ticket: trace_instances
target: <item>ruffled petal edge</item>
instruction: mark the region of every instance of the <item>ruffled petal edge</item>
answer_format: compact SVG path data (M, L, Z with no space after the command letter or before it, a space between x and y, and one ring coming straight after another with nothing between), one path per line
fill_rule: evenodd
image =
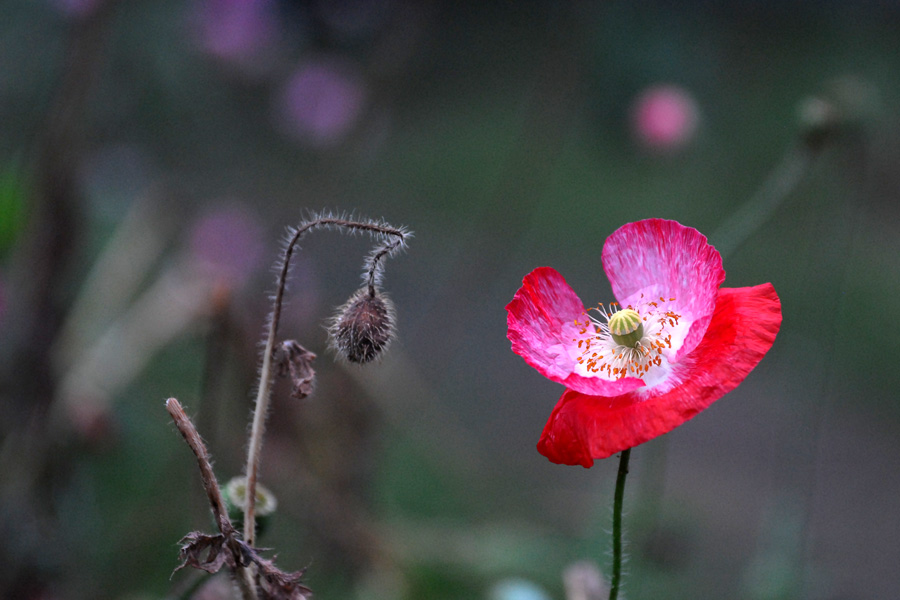
M782 317L780 301L772 285L768 284L745 288L724 288L719 291L717 304L705 336L694 352L677 365L672 375L679 383L662 393L636 391L613 398L588 395L567 389L555 407L543 431L538 444L538 451L554 463L591 467L595 459L602 459L665 434L690 419L737 386L759 362L771 347L780 328Z
M575 373L577 350L572 350L575 321L582 318L586 311L581 301L562 276L554 268L540 267L526 275L520 288L506 307L508 314L508 336L513 351L544 376L567 387L587 394L602 395L619 395L643 386L643 382L636 378L625 378L614 381L593 377L586 377Z
M718 290L725 278L721 255L698 230L675 221L655 218L625 224L607 238L602 253L602 262L616 298L622 305L637 304L640 295L646 291L658 296L675 297L678 311L691 324L677 351L670 359L677 362L691 353L703 337L715 309Z

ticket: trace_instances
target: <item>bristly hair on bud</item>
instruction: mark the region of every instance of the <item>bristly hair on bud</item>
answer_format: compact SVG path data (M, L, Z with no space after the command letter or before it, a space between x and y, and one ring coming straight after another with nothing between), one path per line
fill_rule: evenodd
M264 493L258 482L266 420L271 397L272 380L276 375L291 376L294 398L303 399L311 393L315 382L315 372L312 366L315 355L292 339L275 346L292 255L307 232L322 228L353 234L368 234L376 240L376 245L365 261L362 288L355 293L334 318L329 329L332 343L347 360L358 363L370 363L388 346L394 334L395 317L392 303L379 291L385 260L403 250L411 233L403 227L397 228L383 221L363 220L329 213L311 215L298 226L289 230L282 258L276 265L278 276L259 370L258 385L247 450L245 476L240 480L244 499L233 499L233 509L242 509L242 540L232 523L202 440L177 400L171 397L165 406L197 458L201 474L220 533L214 536L194 531L184 538L179 569L190 566L215 574L224 566L231 571L244 600L307 600L313 593L300 581L304 571L290 573L279 570L272 560L262 558L254 547L258 531L256 518L275 505L264 501L272 496Z
M339 308L328 329L330 341L337 354L351 362L365 364L377 358L388 346L394 337L395 315L393 306L389 299L373 286L366 286L356 291L345 304Z
M289 229L283 255L276 268L278 276L259 373L258 386L248 448L246 469L247 485L246 505L244 509L244 541L252 546L256 536L255 494L272 381L280 361L286 355L276 356L276 340L291 259L301 240L307 233L319 229L330 229L349 234L368 234L376 240L376 246L366 260L364 275L365 287L355 294L334 320L332 328L334 344L348 360L361 363L371 361L387 346L393 334L394 313L388 301L378 292L384 260L403 250L411 233L403 227L395 227L380 220L362 220L349 216L330 213L311 213L308 218L294 228ZM314 373L311 367L312 353L303 351L288 357L287 366L295 384L294 397L303 397L311 391ZM299 344L281 350L302 349Z

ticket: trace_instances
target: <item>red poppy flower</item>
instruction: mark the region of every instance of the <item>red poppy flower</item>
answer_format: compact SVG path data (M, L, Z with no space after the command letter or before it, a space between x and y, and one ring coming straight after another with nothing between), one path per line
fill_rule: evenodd
M771 283L742 288L719 288L725 278L721 256L698 231L674 221L651 219L625 225L608 237L602 252L602 263L618 302L588 310L558 272L545 266L529 273L508 307L508 334L513 350L546 377L567 387L552 413L538 444L538 450L553 462L590 467L594 462L669 432L739 385L773 344L782 319L779 299Z

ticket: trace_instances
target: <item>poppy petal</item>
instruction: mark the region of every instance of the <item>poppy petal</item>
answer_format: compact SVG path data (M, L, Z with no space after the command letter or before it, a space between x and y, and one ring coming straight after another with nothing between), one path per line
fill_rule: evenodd
M585 309L580 299L557 271L548 267L541 267L528 274L523 280L523 284L506 308L508 312L508 338L511 342L513 351L523 357L527 363L546 377L571 389L587 394L612 396L622 394L645 385L639 378L625 378L614 380L585 376L575 373L579 366L578 359L581 354L575 339L583 335L584 328L575 324L575 320L584 319Z
M623 306L640 304L641 294L650 301L660 297L675 298L674 305L684 322L689 324L678 349L670 358L670 362L677 362L692 351L703 337L715 308L718 289L725 277L721 256L700 232L675 221L660 219L647 219L622 226L607 238L602 253L602 262L616 298Z
M663 386L633 392L613 398L588 395L567 389L555 407L538 443L539 452L555 463L591 467L594 459L601 459L669 432L691 418L737 386L758 363L773 344L782 320L780 301L771 283L753 287L720 289L717 304L705 336L694 352L673 368L672 375Z

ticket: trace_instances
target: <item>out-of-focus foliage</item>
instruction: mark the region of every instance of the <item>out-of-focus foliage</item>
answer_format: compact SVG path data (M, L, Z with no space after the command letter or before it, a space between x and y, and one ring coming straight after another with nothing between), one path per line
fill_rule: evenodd
M13 245L24 220L24 214L25 192L19 171L15 161L0 174L0 252L6 252Z
M316 392L293 401L288 380L276 384L261 478L279 501L260 544L277 549L279 567L299 571L319 598L491 598L500 582L526 580L562 599L565 567L587 557L605 568L615 460L587 470L549 465L533 447L561 388L534 375L509 349L503 308L531 268L557 266L587 303L612 300L599 264L602 240L626 221L663 216L696 227L724 249L728 286L772 281L783 302L784 324L773 350L742 387L675 432L635 449L626 498L630 560L625 585L628 598L893 599L900 587L896 466L900 461L900 329L898 213L900 142L900 3L883 1L626 3L213 0L134 2L107 0L1 0L0 5L0 301L0 595L12 598L163 598L196 584L177 567L178 540L188 531L213 531L192 455L168 420L162 401L178 396L208 442L222 483L240 474L258 350L282 236L310 210L337 209L406 225L415 232L408 252L387 267L383 288L397 308L397 338L382 360L361 368L331 359L324 325L356 288L369 242L321 232L305 240L294 264L281 333L318 355ZM678 92L649 107L640 100L659 89ZM206 597L229 587L214 579Z

